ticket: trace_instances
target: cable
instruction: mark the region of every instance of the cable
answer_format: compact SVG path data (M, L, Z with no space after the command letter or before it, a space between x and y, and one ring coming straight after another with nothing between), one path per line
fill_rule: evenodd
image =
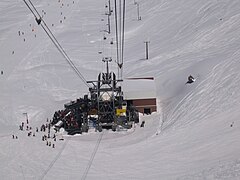
M121 64L122 58L122 52L121 54L122 50L122 2L123 1L119 0L119 53L120 51L119 60L119 64ZM120 72L120 77L121 75L121 70Z
M77 68L68 56L64 50L59 47L50 35L42 24L41 25L41 26L47 34L52 41L56 47L67 61L68 63L73 69L79 77L85 84L86 85L89 87L90 87L87 83L85 79L82 74L81 74Z
M116 47L117 59L117 63L119 67L119 46L117 45L119 45L118 38L118 22L117 18L118 20L117 9L117 0L115 0L115 18L116 32ZM118 78L119 76L119 68L118 69Z
M86 80L75 65L74 64L70 58L62 47L53 34L43 19L42 20L42 21L46 27L47 29L50 33L52 37L51 38L49 34L46 30L42 24L41 25L44 30L55 45L60 52L65 58L69 64L77 74L80 78L85 84L86 86L90 87L86 82ZM30 3L39 16L40 18L40 15L35 7L32 3L31 0L29 0ZM57 46L57 45L60 47L59 49ZM53 40L54 38L55 42Z
M124 43L125 35L125 20L126 6L125 0L123 0L123 21L122 25L123 23L122 28L122 54L121 58L122 56L121 64L122 62L121 73L121 77L122 79L123 68L122 70L124 58L124 45L125 41Z
M87 87L90 87L90 85L89 85L84 77L78 69L74 64L70 58L67 54L66 52L57 40L56 38L51 31L45 22L41 17L39 13L31 1L32 0L28 0L31 5L37 14L36 15L32 9L26 1L27 0L23 0L24 2L27 6L34 16L38 24L41 25L41 26L51 40L62 55L78 76L84 83ZM37 15L40 17L38 19ZM42 21L43 23L43 24L41 23ZM44 26L45 24L45 28Z
M35 14L30 7L25 0L23 0L26 5L35 17L36 19L36 15Z
M119 0L118 4L116 0L115 1L115 16L116 34L116 43L117 55L118 73L118 78L122 79L123 69L124 54L124 50L125 28L125 23L126 5L126 0ZM117 9L117 8L119 8L119 13Z

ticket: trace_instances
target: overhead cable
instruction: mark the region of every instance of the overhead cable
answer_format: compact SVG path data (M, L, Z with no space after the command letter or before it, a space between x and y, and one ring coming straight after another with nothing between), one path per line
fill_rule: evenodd
M117 4L117 0L115 0L115 27L116 31L115 29L116 33L116 47L117 59L117 63L119 67L119 43L118 40L119 40L118 31L118 17ZM119 76L119 72L118 73L118 77ZM118 70L119 71L119 68L118 69Z
M115 16L116 40L116 49L118 69L118 76L121 80L122 76L123 69L124 53L124 40L125 32L124 34L125 28L125 17L126 5L126 1L124 0L119 0L118 4L117 1L118 0L115 0ZM118 9L119 7L119 11Z
M32 9L26 1L27 0L23 0L26 5L31 12L34 16L39 26L40 24L41 26L51 40L62 55L68 63L78 76L84 83L87 87L90 87L90 85L89 85L84 77L78 69L74 64L63 48L58 41L49 28L45 22L41 17L39 13L31 1L32 0L28 0L31 5L33 8L33 9ZM41 23L42 21L43 23L43 24ZM32 10L34 9L34 11Z

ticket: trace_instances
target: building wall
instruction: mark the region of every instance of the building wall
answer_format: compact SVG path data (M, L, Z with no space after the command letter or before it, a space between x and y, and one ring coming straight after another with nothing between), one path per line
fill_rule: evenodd
M150 99L136 99L130 100L132 105L136 107L139 112L144 113L144 109L145 110L149 108L151 113L154 112L156 112L157 111L156 98L152 98Z

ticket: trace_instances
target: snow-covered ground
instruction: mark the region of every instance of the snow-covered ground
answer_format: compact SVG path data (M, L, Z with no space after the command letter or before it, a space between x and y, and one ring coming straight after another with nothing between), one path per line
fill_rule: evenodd
M240 24L240 0L138 0L142 20L137 21L137 7L132 0L127 1L124 77L132 77L155 76L158 103L158 112L148 116L141 116L141 121L146 120L145 128L136 127L128 131L97 133L93 131L87 134L72 136L64 136L64 141L59 140L63 135L58 135L55 148L49 147L41 140L43 133L38 131L35 137L27 137L27 131L19 131L19 125L26 120L26 112L33 130L46 122L46 118L51 118L56 110L63 109L63 104L82 96L89 90L72 70L42 29L35 21L33 16L22 0L9 1L1 0L0 5L0 71L4 71L0 76L0 173L2 180L15 179L117 179L157 179L240 179L240 78L240 38L239 34ZM47 24L80 71L87 80L95 80L99 72L105 71L105 67L101 60L103 56L111 56L115 58L115 48L109 43L115 34L108 35L102 31L106 28L105 4L107 0L32 0L34 4ZM145 48L144 41L150 41L149 51L150 59L145 61ZM186 85L187 78L190 74L197 78L195 83ZM115 69L116 64L112 63L110 68ZM18 136L18 139L12 139L13 134ZM104 34L108 39L103 41Z

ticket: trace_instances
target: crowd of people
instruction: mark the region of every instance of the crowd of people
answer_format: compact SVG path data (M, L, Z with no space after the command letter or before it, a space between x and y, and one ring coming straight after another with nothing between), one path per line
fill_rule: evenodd
M18 30L17 33L19 37L20 37L23 42L27 42L27 39L32 36L36 38L37 38L37 30L36 26L42 24L41 23L43 18L46 18L47 14L47 12L43 9L39 12L40 16L40 17L35 19L37 24L38 25L33 24L35 23L30 23L28 29L22 30ZM66 8L70 7L70 5L71 3L73 4L76 2L72 1L70 4L70 0L69 3L65 4L64 3L62 0L58 0L58 4L60 8L59 11L60 11L59 18L60 19L59 22L60 24L64 23L64 22L67 18L67 17L64 12L64 9L62 8L66 7ZM13 49L11 52L12 56L13 54L14 56L15 52ZM51 24L52 27L56 24L52 23ZM1 71L1 75L3 75L3 71ZM29 28L31 33L30 35L29 33ZM50 4L47 5L50 6Z
M59 122L59 121L63 121L64 127L66 130L69 129L76 129L80 126L79 125L76 118L76 112L73 110L69 111L71 110L64 109L66 110L60 110L55 112L54 114L52 123L53 125Z
M51 130L50 130L52 126L60 120L64 120L64 124L66 129L69 128L76 128L80 125L78 125L74 111L65 110L55 112L52 122L47 120L47 123L43 124L39 127L37 127L33 129L29 122L27 118L26 122L22 122L19 126L19 130L25 132L26 130L28 138L29 137L35 137L40 133L46 133L46 135L42 135L45 142L50 136ZM38 12L40 13L40 17L34 22L27 24L26 28L24 29L17 29L15 33L18 39L25 43L32 37L33 38L37 38L38 36L37 35L38 31L37 27L43 23L43 20L48 18L47 16L49 15L46 10L42 9L42 10ZM56 19L49 24L46 24L52 26L52 28L56 26L60 23L62 24L67 18L67 13L69 10L65 9L75 5L75 2L70 0L69 1L57 0L57 4L59 9L59 16L56 17L59 19ZM9 51L11 56L19 54L17 49L13 49ZM12 133L12 137L13 139L17 139L20 137ZM0 72L1 76L5 73L2 69ZM54 133L52 137L56 136L55 137L54 139L57 137ZM48 6L50 6L50 3L48 3ZM55 133L57 133L56 130Z
M28 137L37 137L41 136L41 140L44 142L46 142L46 145L51 147L54 148L56 147L57 136L57 132L54 132L52 128L52 123L54 121L47 119L45 124L44 122L40 127L35 127L35 129L32 128L32 126L30 126L30 123L27 117L26 122L22 122L19 126L19 130L25 133L26 132ZM12 134L12 139L18 139L18 136L14 134ZM64 140L62 136L58 139L60 140ZM40 132L39 130L40 128Z

